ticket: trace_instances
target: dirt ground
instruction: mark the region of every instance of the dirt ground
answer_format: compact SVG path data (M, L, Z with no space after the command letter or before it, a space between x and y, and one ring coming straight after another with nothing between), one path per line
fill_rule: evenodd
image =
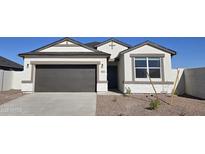
M4 91L0 92L0 105L5 103L9 101L17 98L24 95L23 94L20 90L10 90L8 91Z
M101 116L159 116L157 115L166 116L193 116L195 115L200 116L204 116L205 114L205 100L202 100L184 97L174 96L173 103L169 105L168 103L170 103L171 97L164 94L159 95L160 101L161 99L160 104L161 104L157 110L150 110L149 108L149 104L152 98L154 100L154 96L147 94L149 95L143 94L139 94L137 95L126 96L120 95L121 96L113 95L108 96L104 95L98 95L97 98L97 102L96 115Z

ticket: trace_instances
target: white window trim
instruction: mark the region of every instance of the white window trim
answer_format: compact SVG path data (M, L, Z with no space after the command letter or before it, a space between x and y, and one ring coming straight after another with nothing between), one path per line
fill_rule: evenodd
M161 67L162 61L161 63L162 59L162 58L143 57L141 58L135 57L134 60L134 74L135 80L140 81L148 81L149 79L148 74L146 78L137 78L136 75L136 70L137 68L140 69L146 69L149 74L149 70L150 68L153 69L160 69L160 78L150 78L154 81L158 81L162 79L162 65ZM153 59L154 61L154 59L159 60L160 60L160 67L153 67L149 67L149 58ZM135 65L136 58L138 60L142 59L142 60L146 59L146 61L147 67L137 67Z

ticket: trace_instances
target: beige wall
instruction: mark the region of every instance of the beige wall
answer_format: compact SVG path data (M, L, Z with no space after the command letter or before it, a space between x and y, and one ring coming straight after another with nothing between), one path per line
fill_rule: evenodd
M115 45L113 48L113 50L110 45L111 45L111 42L109 42L103 45L98 47L97 50L105 52L112 55L110 57L111 60L117 57L119 53L120 52L124 50L128 49L128 48L117 43L113 42L113 45Z

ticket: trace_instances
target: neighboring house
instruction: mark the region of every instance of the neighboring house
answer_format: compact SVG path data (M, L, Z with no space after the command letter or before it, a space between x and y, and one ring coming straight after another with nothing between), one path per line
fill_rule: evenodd
M23 70L23 66L1 56L0 57L0 91L3 91L13 89L21 89L21 73Z
M23 66L17 63L5 58L1 56L0 57L0 70L4 70L15 71L22 71L23 70Z
M29 92L90 92L101 91L105 92L113 89L117 89L123 92L129 87L133 93L152 93L153 90L146 72L149 73L158 93L165 92L171 93L174 79L176 75L176 71L172 70L171 63L171 57L177 53L172 50L148 41L140 44L133 47L116 39L112 39L102 42L94 42L83 44L70 38L65 38L30 52L19 54L20 56L24 58L24 71L22 85L22 91Z

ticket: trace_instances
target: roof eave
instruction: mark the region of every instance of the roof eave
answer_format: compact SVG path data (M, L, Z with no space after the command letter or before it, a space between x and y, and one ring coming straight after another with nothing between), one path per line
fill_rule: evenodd
M37 58L46 57L108 57L109 59L110 55L111 54L86 54L88 55L84 54L19 54L20 57L24 58L39 57Z

